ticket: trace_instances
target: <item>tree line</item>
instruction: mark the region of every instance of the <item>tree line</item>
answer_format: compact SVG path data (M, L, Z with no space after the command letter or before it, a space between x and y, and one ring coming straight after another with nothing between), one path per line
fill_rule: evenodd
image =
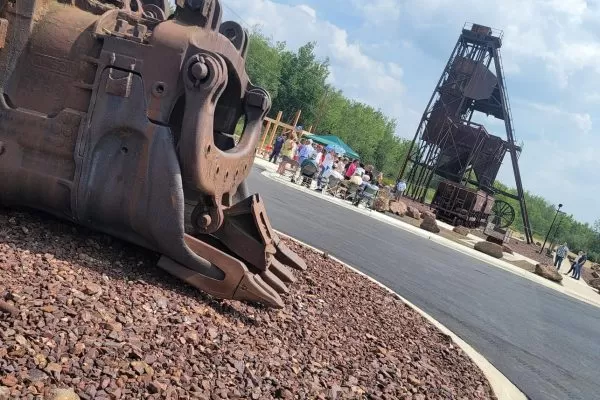
M301 124L306 128L312 125L315 133L337 135L359 154L363 162L373 165L384 174L389 182L394 182L402 162L407 155L410 141L395 136L396 121L370 106L345 97L342 92L327 83L329 72L327 59L319 61L314 52L316 43L307 43L296 51L289 50L284 42L274 42L256 29L251 34L246 67L252 82L268 90L272 97L273 103L270 116L274 117L281 110L285 119L291 120L296 110L302 110ZM593 260L600 261L600 219L593 226L576 221L572 215L560 214L550 235L550 240L556 243L566 241L573 251L586 250ZM533 232L538 240L543 240L556 213L556 206L542 197L526 192L525 196ZM498 194L496 198L506 201L515 209L516 217L512 229L524 232L517 201ZM496 187L510 193L516 194L516 190L496 181Z
M313 132L319 134L333 134L339 137L358 153L365 164L372 164L392 182L398 173L398 166L407 154L410 142L395 135L396 121L371 106L349 99L339 90L327 83L329 72L329 60L319 60L315 55L314 50L316 43L310 42L301 47L295 52L288 50L284 42L274 42L256 30L251 32L246 67L252 82L268 90L271 95L273 103L269 116L273 117L281 110L285 119L291 120L297 110L302 110L301 123L306 129L313 125Z
M556 244L566 242L571 250L576 252L581 251L587 251L590 260L596 262L600 262L600 220L598 220L592 225L577 221L572 214L567 214L561 211L557 214L557 206L551 203L542 197L526 191L525 196L529 217L533 232L536 238L541 241L549 234L548 242ZM495 197L509 203L515 209L517 216L511 228L521 232L524 231L522 221L519 214L519 204L517 200L500 195L496 195ZM515 195L517 193L516 189L508 187L499 182L495 182L494 186L499 189ZM549 230L556 216L556 219L551 231Z

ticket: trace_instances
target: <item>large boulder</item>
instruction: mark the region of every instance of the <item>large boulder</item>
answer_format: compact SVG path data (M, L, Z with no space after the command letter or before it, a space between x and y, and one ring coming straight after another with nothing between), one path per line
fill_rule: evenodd
M600 293L600 279L593 279L587 284L591 287L599 291Z
M461 225L460 225L453 228L453 232L457 233L463 236L466 236L470 234L470 230L467 228Z
M389 198L379 197L379 196L374 199L373 203L372 208L373 209L380 212L384 212L389 210L390 206L390 202Z
M500 245L490 242L486 241L482 241L475 244L474 248L479 251L499 259L503 257L503 249Z
M535 273L540 276L552 281L560 283L563 279L563 275L558 272L555 267L550 265L544 264L537 264L535 268Z
M420 223L420 228L425 230L436 234L440 232L440 229L437 224L435 217L430 214L426 214L421 224Z
M391 199L391 195L389 190L385 188L381 188L373 202L372 208L377 211L384 212L389 211L389 204Z
M429 216L435 219L436 217L435 213L434 213L430 211L424 211L420 213L420 218L424 219L427 216Z
M420 219L420 212L416 207L412 206L408 206L406 212L406 216L416 219Z
M407 205L401 201L390 201L389 204L389 211L399 216L404 216L407 212Z
M594 271L600 271L600 264L595 263L591 265L591 269Z

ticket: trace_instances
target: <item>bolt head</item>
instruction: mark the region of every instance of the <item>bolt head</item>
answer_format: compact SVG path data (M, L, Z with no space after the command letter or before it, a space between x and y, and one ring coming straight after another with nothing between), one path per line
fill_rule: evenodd
M253 107L257 107L264 111L270 106L270 100L268 96L265 92L261 91L250 91L246 96L246 100L248 104Z
M204 227L207 227L211 224L212 220L211 216L208 214L203 214L199 219L200 224Z

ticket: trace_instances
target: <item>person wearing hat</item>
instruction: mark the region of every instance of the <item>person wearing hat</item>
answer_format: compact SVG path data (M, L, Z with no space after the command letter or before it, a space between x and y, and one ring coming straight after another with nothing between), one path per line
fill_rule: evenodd
M575 269L571 277L577 280L580 280L581 274L581 270L583 266L587 260L588 256L587 257L587 252L583 252L581 256L578 258L577 263L575 266Z
M299 150L299 164L302 165L303 161L310 158L316 150L313 147L313 143L312 139L307 139L304 144Z
M563 261L567 255L569 250L566 241L564 244L558 247L556 251L556 255L554 265L556 267L557 271L560 270L561 265Z
M581 268L583 265L587 260L587 255L585 252L581 251L578 254L578 258L572 262L571 267L568 272L563 275L567 275L571 274L571 277L576 279L578 280L580 279L576 276L579 274L580 275Z

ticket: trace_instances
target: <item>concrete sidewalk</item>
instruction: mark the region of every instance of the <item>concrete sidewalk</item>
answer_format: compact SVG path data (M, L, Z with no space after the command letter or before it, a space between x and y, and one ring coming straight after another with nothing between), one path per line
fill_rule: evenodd
M387 215L367 208L363 206L356 207L349 202L332 196L323 194L314 190L290 182L289 177L282 177L276 173L277 165L259 157L255 157L255 165L263 170L262 174L269 178L287 186L338 205L347 209L367 215L381 222L389 224L455 250L489 264L505 270L592 305L600 307L600 296L596 290L590 287L582 280L577 281L567 276L563 277L562 284L557 284L512 264L508 261L525 261L535 265L536 261L516 253L511 255L505 253L503 259L497 259L473 249L474 244L484 240L470 233L464 240L464 246L438 235L429 232ZM452 226L438 220L438 226L452 231ZM561 270L564 274L568 269L568 265L563 264Z

